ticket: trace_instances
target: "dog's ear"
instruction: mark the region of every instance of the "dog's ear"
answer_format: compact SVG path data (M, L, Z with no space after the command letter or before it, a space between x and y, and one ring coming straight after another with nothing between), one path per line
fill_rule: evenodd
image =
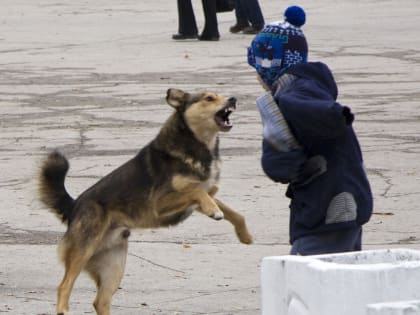
M166 100L168 104L175 108L178 108L185 103L188 97L188 93L178 89L175 89L171 88L173 89L168 89L167 92Z

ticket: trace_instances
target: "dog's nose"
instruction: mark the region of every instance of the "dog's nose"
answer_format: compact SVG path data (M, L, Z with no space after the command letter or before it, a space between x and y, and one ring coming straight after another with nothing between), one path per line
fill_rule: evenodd
M230 97L228 100L229 103L232 104L236 104L237 100L235 97Z

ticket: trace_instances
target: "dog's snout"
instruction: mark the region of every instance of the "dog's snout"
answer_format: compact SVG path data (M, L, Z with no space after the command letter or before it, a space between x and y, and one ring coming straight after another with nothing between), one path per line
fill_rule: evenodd
M237 100L235 97L231 97L228 99L228 103L233 104L233 105L236 104Z

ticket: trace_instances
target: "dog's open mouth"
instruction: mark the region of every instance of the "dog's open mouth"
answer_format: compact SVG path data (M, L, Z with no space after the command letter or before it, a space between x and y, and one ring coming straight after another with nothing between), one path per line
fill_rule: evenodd
M216 123L222 132L223 131L229 131L232 127L233 126L229 119L230 114L234 111L235 111L236 107L235 104L228 104L223 108L216 113L215 115L215 119Z

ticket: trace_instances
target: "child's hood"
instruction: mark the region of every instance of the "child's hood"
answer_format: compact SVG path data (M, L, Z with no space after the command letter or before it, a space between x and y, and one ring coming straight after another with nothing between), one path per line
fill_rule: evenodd
M336 83L334 79L333 75L327 65L321 62L310 62L308 63L303 63L297 64L289 68L286 72L303 78L315 80L324 85L326 89L330 92L332 97L336 100L338 95L338 91Z
M348 107L340 105L336 100L337 94L337 86L331 72L324 63L303 63L292 67L286 72L298 76L289 90L284 93L275 94L274 97L281 111L299 143L306 147L311 146L313 143L337 137L343 133L353 120L353 115Z

